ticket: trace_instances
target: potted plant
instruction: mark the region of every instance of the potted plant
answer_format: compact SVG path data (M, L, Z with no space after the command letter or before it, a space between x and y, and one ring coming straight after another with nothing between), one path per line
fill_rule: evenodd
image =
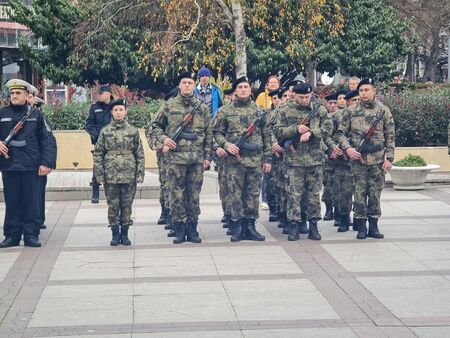
M419 190L424 189L424 185L426 178L428 174L431 170L439 169L441 166L434 164L427 164L425 160L421 156L417 155L408 154L405 158L393 163L392 169L389 171L395 189L400 190Z

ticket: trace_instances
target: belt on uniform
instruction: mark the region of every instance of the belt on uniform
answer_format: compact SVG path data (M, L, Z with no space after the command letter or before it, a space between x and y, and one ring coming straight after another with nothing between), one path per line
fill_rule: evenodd
M134 153L131 151L133 150L110 150L106 153L108 154L117 155L126 155Z
M25 144L27 144L25 140L19 141L14 140L10 141L9 145L12 147L23 147L27 145Z

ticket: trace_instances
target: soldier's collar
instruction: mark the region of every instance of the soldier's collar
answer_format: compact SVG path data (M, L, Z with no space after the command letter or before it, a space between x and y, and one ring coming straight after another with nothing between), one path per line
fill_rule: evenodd
M236 107L243 107L249 105L250 102L252 101L250 97L249 97L245 99L241 99L235 98L233 101L233 105Z
M372 101L360 101L361 106L363 106L363 107L371 109L375 107L375 100L370 100Z

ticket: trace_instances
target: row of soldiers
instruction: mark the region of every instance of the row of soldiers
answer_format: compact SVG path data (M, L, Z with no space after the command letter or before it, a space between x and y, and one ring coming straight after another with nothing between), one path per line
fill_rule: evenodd
M376 90L372 79L364 79L348 93L335 93L327 97L327 109L316 101L311 86L305 83L290 83L285 87L270 93L273 105L271 111L264 111L251 100L251 87L247 77L239 77L232 85L232 101L219 109L212 122L208 110L194 95L196 75L192 73L182 73L179 78L179 95L165 102L146 131L151 149L157 150L162 189L161 200L163 214L158 223L165 223L176 243L187 241L199 243L197 228L199 213L199 196L203 179L203 171L207 169L214 155L219 167L219 181L225 227L233 242L246 239L261 241L265 239L255 228L258 212L262 174L269 175L270 203L272 220L278 216L289 240L298 240L301 233L307 234L311 240L321 240L317 222L321 219L320 190L325 186L324 201L327 207L326 217L330 219L333 205L339 231L348 231L353 194L354 228L358 230L357 238L362 239L368 237L383 238L378 229L378 219L381 215L380 197L384 182L384 173L391 168L394 157L394 128L392 116L388 108L375 98ZM172 139L189 114L193 117L177 140ZM374 127L372 136L365 137L370 126ZM364 151L357 147L364 141Z

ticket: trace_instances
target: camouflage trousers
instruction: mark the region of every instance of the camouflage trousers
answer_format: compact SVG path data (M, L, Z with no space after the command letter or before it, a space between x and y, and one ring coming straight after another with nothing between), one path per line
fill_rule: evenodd
M287 217L289 221L301 221L301 212L305 212L308 216L308 221L313 219L317 220L321 219L320 191L322 187L323 172L322 165L317 166L303 167L286 167L286 174L287 177L286 186L288 196L287 205Z
M382 163L370 165L364 165L359 162L353 161L352 164L353 184L354 192L354 217L359 219L368 217L377 218L381 216L380 200L382 189L384 188L385 176L384 171L382 168Z
M277 204L280 212L286 213L287 209L287 199L286 186L285 167L282 158L280 158L273 161L272 166L273 175L275 182L277 193L276 197L277 199Z
M228 166L228 174L229 204L231 217L232 221L237 221L242 218L246 218L257 219L259 216L259 197L261 186L261 167L247 167L237 163Z
M136 184L134 183L132 184L104 184L105 192L106 197L108 206L108 221L110 226L130 226L134 223L131 219L132 211L132 205L135 197L136 189Z
M335 180L334 175L334 169L335 169L332 163L329 162L332 161L327 159L324 166L323 173L323 192L321 200L325 203L328 204L328 203L333 204L334 200L332 185L333 185L333 180Z
M339 214L347 214L351 212L352 206L352 195L353 191L352 180L352 174L351 167L347 166L337 165L334 169L334 177L333 181L332 188L334 199L334 204L335 208Z
M227 166L227 158L221 158L217 160L218 170L218 176L219 192L219 196L220 198L223 211L226 215L230 213L228 203L229 194L228 191Z
M173 222L187 222L188 217L193 221L197 221L200 214L200 202L199 197L203 182L203 169L202 164L168 164L168 182L170 206Z
M279 207L279 186L278 181L280 178L280 171L278 167L280 166L280 162L278 158L272 157L272 169L270 173L265 174L266 184L266 195L267 203L270 208L274 208L276 211Z
M157 161L159 177L160 189L160 195L159 199L161 207L161 208L166 209L170 209L169 202L169 191L167 185L167 160L165 154L160 151L157 151Z

